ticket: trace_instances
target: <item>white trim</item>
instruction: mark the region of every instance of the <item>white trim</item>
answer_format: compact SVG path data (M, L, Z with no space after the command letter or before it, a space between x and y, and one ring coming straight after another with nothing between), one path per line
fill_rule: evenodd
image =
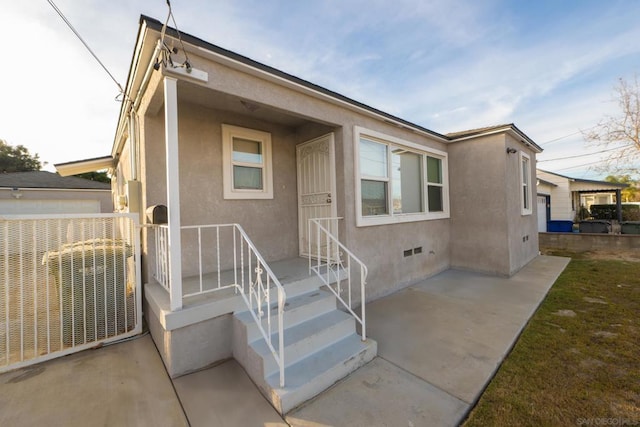
M371 130L358 126L354 126L354 167L356 218L357 227L431 220L450 218L448 170L448 156L446 152ZM361 181L368 178L360 175L360 167L359 144L361 136L387 146L387 151L392 146L404 147L423 156L422 160L423 166L423 177L424 181L422 186L423 196L423 207L426 212L398 214L393 214L392 197L387 197L388 215L368 216L362 216ZM442 194L443 212L428 212L427 202L428 198L427 190L428 186L426 168L426 156L437 158L441 160L442 174ZM375 181L388 181L387 190L390 196L392 179L390 171L388 171L388 178L375 177ZM391 160L388 154L387 167L390 168Z
M530 156L522 151L519 151L519 187L520 199L521 215L531 215L533 211L532 208L532 182L531 178L532 170L532 164ZM523 159L527 159L528 170L526 175L527 181L525 184L524 178L525 174L523 172ZM523 189L526 183L527 188L528 202L528 209L525 205L525 197Z
M69 176L106 169L110 169L114 167L115 163L112 156L104 156L104 157L82 160L54 165L59 174L64 177Z
M273 184L272 145L271 133L226 124L222 124L222 137L223 185L224 199L274 199ZM232 143L234 137L242 138L260 142L263 150L263 159L260 167L262 170L262 182L263 186L262 190L240 189L233 188L233 164L244 165L242 162L233 162L233 148ZM254 168L256 164L245 164Z
M166 177L168 216L168 241L170 288L170 305L172 312L182 308L182 296L181 235L179 165L178 107L177 100L177 78L164 76L165 131Z
M447 157L447 152L409 141L359 126L354 126L354 134L358 136L355 140L359 140L359 135L363 134L380 142L386 144L391 143L409 148L443 157Z
M208 81L208 73L202 70L191 68L188 69L183 67L169 66L163 67L163 71L165 75L170 74L175 74L171 77L182 77L195 80L196 81L207 83Z

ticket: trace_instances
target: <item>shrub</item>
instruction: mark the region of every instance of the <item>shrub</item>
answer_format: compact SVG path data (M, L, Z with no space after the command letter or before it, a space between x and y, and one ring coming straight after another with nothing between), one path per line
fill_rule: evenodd
M615 204L595 204L590 207L591 215L593 219L602 220L610 220L617 219L617 212ZM640 205L622 205L622 221L640 221Z
M595 204L590 206L591 217L592 215L593 219L600 220L611 220L617 218L617 212L615 204Z

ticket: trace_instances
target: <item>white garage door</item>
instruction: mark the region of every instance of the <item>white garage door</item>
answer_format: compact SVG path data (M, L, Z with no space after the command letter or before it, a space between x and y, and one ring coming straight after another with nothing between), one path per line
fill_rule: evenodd
M547 232L547 213L546 200L546 196L537 196L537 204L538 226L538 232Z
M10 215L21 214L52 214L75 213L100 213L100 202L97 200L34 200L12 199L0 200L0 214Z

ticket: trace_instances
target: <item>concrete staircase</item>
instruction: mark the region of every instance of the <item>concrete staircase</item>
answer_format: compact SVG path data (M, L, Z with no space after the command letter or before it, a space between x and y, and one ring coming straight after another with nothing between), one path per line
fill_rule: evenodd
M314 276L299 283L286 285L287 299L284 314L284 322L285 388L279 388L279 368L249 311L235 313L233 323L233 354L263 394L282 415L315 396L374 358L377 352L377 343L369 339L364 343L356 332L355 319L350 315L337 309L336 298L330 291L319 289L319 279ZM277 316L272 316L272 326L276 331L273 342L278 342L277 323Z

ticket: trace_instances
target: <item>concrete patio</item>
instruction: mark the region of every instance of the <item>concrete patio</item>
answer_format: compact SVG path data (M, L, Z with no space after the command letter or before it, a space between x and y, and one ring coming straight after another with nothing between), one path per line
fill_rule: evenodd
M450 270L371 303L367 307L368 335L378 341L378 358L282 419L257 390L239 365L234 360L171 381L149 336L96 350L87 351L46 363L0 375L0 425L52 425L255 426L426 426L459 424L478 398L553 283L569 262L567 258L540 256L511 278L503 278L462 271Z

